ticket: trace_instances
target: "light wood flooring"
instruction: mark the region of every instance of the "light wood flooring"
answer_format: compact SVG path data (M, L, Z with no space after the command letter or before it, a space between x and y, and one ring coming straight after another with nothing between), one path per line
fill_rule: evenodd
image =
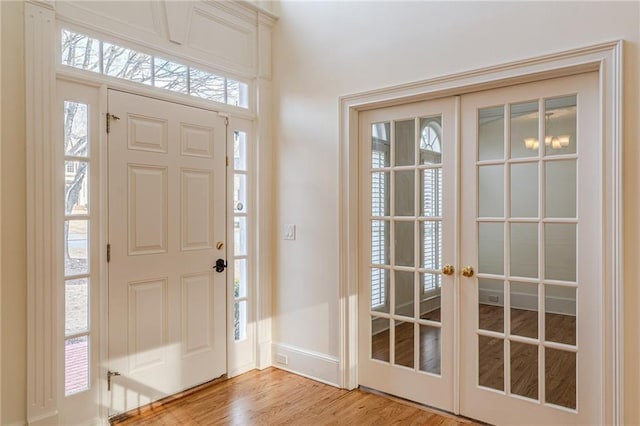
M475 424L469 420L434 411L408 402L360 390L346 391L274 368L261 371L252 371L232 379L208 386L186 396L166 404L153 406L139 414L120 421L118 425L162 426L189 425L355 425L428 425L449 426Z

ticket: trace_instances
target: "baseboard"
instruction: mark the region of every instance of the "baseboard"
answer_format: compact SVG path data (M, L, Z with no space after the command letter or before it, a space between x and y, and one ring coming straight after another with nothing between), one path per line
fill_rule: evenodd
M339 362L338 358L327 355L280 343L272 343L272 365L277 368L297 374L332 386L339 387L340 378ZM277 361L279 357L283 356L287 358L286 363Z
M548 297L546 300L546 312L551 313L572 316L576 315L575 301L571 299L558 297ZM515 293L511 293L511 306L518 309L538 311L538 294ZM504 302L503 297L503 292L499 290L487 289L481 289L479 292L479 303L488 305L499 306L503 306Z
M16 421L17 422L7 423L3 424L3 426L26 426L26 422Z
M27 424L30 426L48 426L55 425L59 424L58 411L50 412L27 420Z

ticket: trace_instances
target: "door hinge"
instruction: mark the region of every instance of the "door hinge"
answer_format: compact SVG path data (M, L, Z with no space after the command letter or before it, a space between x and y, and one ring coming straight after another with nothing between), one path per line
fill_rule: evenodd
M230 165L230 161L228 156L226 156L226 166L228 167Z
M109 244L107 244L107 261L109 264L111 257L111 245Z
M118 372L112 371L108 371L107 374L107 385L108 391L111 391L111 383L112 377L122 375Z
M111 120L120 120L120 117L114 115L109 113L106 113L106 132L109 133L110 133Z
M227 117L225 117L225 126L228 126L229 124L229 118Z

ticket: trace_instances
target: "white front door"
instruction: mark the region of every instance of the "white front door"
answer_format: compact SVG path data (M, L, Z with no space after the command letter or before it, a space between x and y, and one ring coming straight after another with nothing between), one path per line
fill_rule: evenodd
M109 370L120 375L111 377L110 415L121 413L226 374L226 271L217 272L214 267L218 258L226 262L226 132L224 119L213 112L116 91L108 90L108 110L112 116L108 135L109 169L108 205L110 257L108 268L109 279L108 342Z
M361 250L359 304L359 384L493 424L600 424L603 404L602 354L603 336L603 221L602 149L597 112L598 74L593 73L460 96L457 110L455 97L369 111L360 115Z

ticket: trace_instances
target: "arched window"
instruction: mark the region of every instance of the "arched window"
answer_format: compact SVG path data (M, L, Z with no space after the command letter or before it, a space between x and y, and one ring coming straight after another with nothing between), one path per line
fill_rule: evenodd
M422 120L422 124L420 144L420 148L421 164L432 164L441 162L442 150L441 142L442 132L440 117L434 117L434 118Z

